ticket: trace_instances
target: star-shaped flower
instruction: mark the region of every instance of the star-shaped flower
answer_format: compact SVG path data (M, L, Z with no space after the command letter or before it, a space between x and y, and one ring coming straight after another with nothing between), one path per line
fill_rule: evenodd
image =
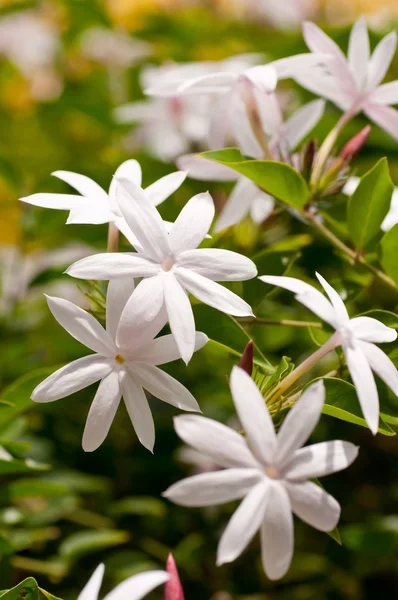
M193 476L171 486L163 495L180 505L196 507L217 505L244 498L229 522L220 540L217 553L217 565L233 561L239 556L260 529L263 568L270 579L279 579L287 572L292 558L294 546L293 513L310 525L321 531L330 531L336 526L340 515L340 506L336 500L310 479L336 472L349 466L357 456L358 450L353 444L339 440L319 443L302 448L320 418L325 396L323 382L314 383L305 391L284 420L277 435L270 414L259 390L249 375L238 367L234 367L231 376L231 390L236 409L246 436L242 436L224 425L204 417L175 417L175 428L182 440L218 463L225 470Z
M148 278L144 285L150 295L157 298L160 306L165 306L170 326L183 360L187 363L193 354L195 343L195 321L187 292L209 305L228 314L239 316L252 316L251 307L237 295L215 281L241 281L253 278L257 272L255 264L248 258L232 251L211 248L197 249L207 233L214 217L214 206L211 196L207 193L197 195L189 200L168 232L159 213L153 204L149 203L143 191L131 181L120 179L117 194L120 209L133 234L138 240L143 250L136 253L114 253L98 254L76 262L66 271L72 276L83 279L106 280L127 276ZM128 315L130 305L129 301L125 307ZM137 293L143 282L137 286ZM132 297L133 306L136 300Z
M362 111L366 114L368 118L384 129L397 139L398 135L398 112L389 105L398 104L398 81L388 83L380 85L388 70L396 50L397 36L395 32L390 33L382 39L371 56L366 20L361 16L353 27L350 36L347 59L336 43L330 38L314 23L306 22L303 26L303 33L307 46L315 55L319 53L328 54L333 58L327 64L327 69L323 66L317 66L293 76L299 84L313 92L330 100L345 112L349 111L352 116Z
M140 600L155 588L169 580L169 575L165 571L160 570L156 571L149 571L140 573L128 578L117 586L102 599L104 600ZM96 569L83 589L80 593L77 600L97 600L102 583L105 568L104 564L100 564Z
M153 451L155 438L154 423L144 389L160 399L183 410L200 411L199 406L189 391L180 383L156 366L179 359L180 355L173 336L168 335L153 339L165 324L167 319L159 297L151 293L151 279L141 283L132 297L134 285L132 277L127 281L123 278L114 280L109 283L107 295L106 329L91 315L71 302L58 298L48 297L49 308L58 322L76 339L96 353L78 359L56 371L34 389L32 399L37 402L51 402L65 397L101 380L89 412L83 436L83 449L88 452L97 449L107 436L122 396L138 438L147 449ZM203 333L195 333L194 350L204 346L209 339ZM126 302L132 296L127 311L125 309Z
M394 393L398 396L398 372L394 365L387 355L374 344L377 343L391 342L397 339L397 332L376 319L365 316L356 317L351 319L339 294L326 281L321 275L316 274L330 301L314 287L298 279L282 276L262 276L258 278L266 283L279 286L293 292L297 300L336 330L333 336L334 347L331 343L330 348L341 346L343 350L351 377L356 388L363 414L373 434L377 433L379 418L379 400L376 385L372 371L376 373Z

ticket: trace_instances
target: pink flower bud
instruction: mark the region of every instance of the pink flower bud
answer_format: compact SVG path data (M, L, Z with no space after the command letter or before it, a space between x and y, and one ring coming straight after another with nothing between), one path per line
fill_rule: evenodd
M166 563L166 570L170 577L169 581L165 585L165 600L184 600L184 594L177 568L175 561L171 553L168 556Z
M349 161L356 157L364 146L369 135L371 130L371 126L367 125L357 134L347 142L341 151L340 156L343 160Z
M252 374L253 366L253 342L251 339L248 344L246 346L244 350L241 358L239 362L238 361L238 366L245 371L250 375Z

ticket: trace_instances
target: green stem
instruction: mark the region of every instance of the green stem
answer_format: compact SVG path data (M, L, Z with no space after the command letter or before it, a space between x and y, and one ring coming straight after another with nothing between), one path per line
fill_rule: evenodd
M303 321L291 320L289 319L275 320L263 318L255 318L249 317L247 318L243 318L239 320L242 325L266 325L283 326L287 326L301 328L312 327L321 329L323 328L322 323L317 322Z

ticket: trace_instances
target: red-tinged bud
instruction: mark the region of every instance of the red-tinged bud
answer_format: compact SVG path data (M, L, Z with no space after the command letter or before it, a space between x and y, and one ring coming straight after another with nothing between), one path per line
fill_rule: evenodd
M166 563L166 570L170 577L169 581L165 585L165 600L184 600L184 594L181 582L179 576L177 567L174 558L171 553L168 556Z
M246 346L244 350L241 358L238 364L238 366L244 370L250 375L252 374L253 366L253 342L251 339L248 344Z
M356 157L362 149L366 142L371 130L371 126L367 125L357 134L347 142L341 151L340 156L344 161L349 161Z

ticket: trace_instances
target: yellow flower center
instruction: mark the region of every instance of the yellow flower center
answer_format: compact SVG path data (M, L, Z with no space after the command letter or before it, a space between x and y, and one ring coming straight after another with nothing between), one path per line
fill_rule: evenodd
M274 467L272 466L270 466L265 469L265 473L269 478L273 479L277 479L279 478L279 474L278 470Z
M115 361L119 364L121 364L121 365L125 363L125 359L121 354L117 354L115 357Z

